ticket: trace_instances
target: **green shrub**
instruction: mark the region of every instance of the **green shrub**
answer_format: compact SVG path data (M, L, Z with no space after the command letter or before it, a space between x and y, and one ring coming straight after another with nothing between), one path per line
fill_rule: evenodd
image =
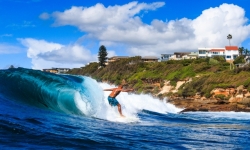
M215 65L219 64L219 61L215 59L211 58L210 57L209 64L211 65Z
M211 96L210 92L206 92L204 95L206 98L210 98Z
M170 85L175 87L177 85L177 81L173 80L171 80L170 83Z
M226 61L225 57L221 56L214 56L213 59L217 60L219 62L226 62Z
M249 89L250 88L250 78L249 77L246 81L245 80L243 84L244 86L244 87ZM249 90L249 91L250 91L250 90Z
M234 61L233 63L236 64L245 63L244 56L238 56Z
M217 98L221 100L225 100L226 98L226 96L222 94L217 94L219 95L215 95L215 98Z

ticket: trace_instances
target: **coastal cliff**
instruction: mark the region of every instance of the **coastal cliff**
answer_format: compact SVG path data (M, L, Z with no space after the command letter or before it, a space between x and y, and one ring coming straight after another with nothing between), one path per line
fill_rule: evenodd
M141 93L150 94L153 96L172 103L178 107L185 108L184 111L250 111L250 67L249 65L242 68L236 68L232 69L231 65L224 60L220 58L192 59L194 60L173 60L162 62L147 63L142 61L139 57L131 57L133 58L124 59L109 63L106 67L102 68L99 67L98 63L92 63L82 68L74 69L67 73L73 74L89 76L99 81L106 82L117 85L121 83L126 83L127 87L135 89L136 93Z
M168 102L172 103L178 107L183 108L185 109L181 112L192 111L239 111L250 112L250 92L242 86L240 86L236 88L216 88L211 91L211 97L208 98L204 96L201 96L200 93L197 93L193 96L184 97L176 96L173 94L169 97ZM167 92L172 92L174 93L179 91L174 87L169 87L169 85L165 85L160 93ZM181 80L179 84L186 84L182 82Z

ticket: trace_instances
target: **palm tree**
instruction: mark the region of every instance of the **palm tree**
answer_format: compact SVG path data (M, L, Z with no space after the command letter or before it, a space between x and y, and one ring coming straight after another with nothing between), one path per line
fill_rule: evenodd
M229 45L231 46L230 40L232 39L232 35L230 34L228 34L227 38L229 41Z

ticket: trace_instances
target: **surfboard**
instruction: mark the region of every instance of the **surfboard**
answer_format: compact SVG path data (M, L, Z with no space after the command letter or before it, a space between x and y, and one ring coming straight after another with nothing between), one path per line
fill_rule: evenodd
M120 115L118 116L117 116L115 120L118 122L130 123L134 122L138 122L139 120L139 118L131 116L129 116L121 117Z

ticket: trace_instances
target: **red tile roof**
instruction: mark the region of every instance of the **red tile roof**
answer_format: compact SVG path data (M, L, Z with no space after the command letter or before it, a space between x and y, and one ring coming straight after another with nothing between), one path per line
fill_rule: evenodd
M238 50L238 46L225 46L225 49L228 50Z

